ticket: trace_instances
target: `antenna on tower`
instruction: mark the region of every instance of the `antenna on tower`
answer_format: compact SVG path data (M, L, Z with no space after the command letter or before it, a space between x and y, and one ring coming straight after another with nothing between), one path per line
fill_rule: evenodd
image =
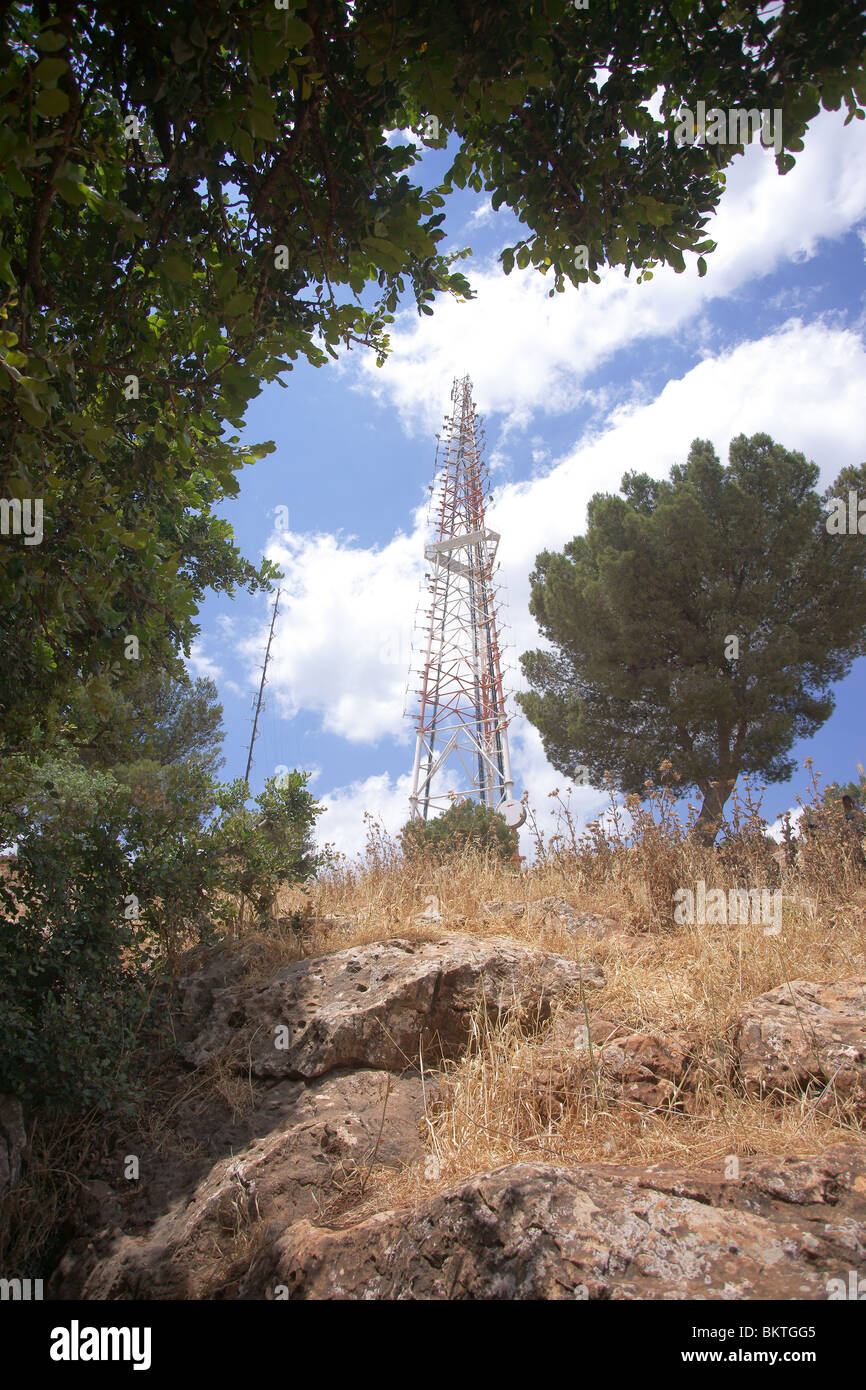
M266 683L266 677L278 608L281 589L277 588L271 620L264 661L258 693L244 779L248 789L249 783L249 776L252 764L253 747L257 736L258 721L262 709L264 688Z
M412 817L427 820L431 811L446 810L453 798L442 786L442 773L447 763L484 807L501 812L509 825L521 825L526 813L514 797L501 673L493 567L500 535L486 526L485 513L489 489L469 376L454 379L451 395L453 410L437 440L437 539L423 551L431 568L427 576L427 624L422 626L426 651L421 671L420 702L410 804ZM445 458L439 474L439 449Z

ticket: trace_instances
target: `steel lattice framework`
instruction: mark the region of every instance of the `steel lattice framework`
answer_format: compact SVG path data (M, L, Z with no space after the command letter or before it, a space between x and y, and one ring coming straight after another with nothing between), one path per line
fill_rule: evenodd
M416 747L410 803L412 817L427 819L431 811L447 810L455 794L470 795L492 810L514 802L502 684L493 568L500 535L486 527L485 505L489 495L487 468L482 458L483 434L472 398L469 376L454 381L451 396L453 409L440 438L435 501L436 541L425 547L425 557L432 567L427 576L427 601L421 633L422 664Z

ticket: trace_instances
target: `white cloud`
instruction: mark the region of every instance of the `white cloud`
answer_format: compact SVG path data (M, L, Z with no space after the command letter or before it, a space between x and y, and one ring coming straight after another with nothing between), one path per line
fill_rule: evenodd
M197 642L191 648L188 663L192 670L195 677L208 677L216 681L222 677L222 668L210 657L205 654L202 642Z
M802 806L789 807L787 812L778 817L772 824L767 826L767 835L778 843L782 843L784 838L785 822L785 816L789 816L791 829L795 837L799 836L801 832L800 822L806 809Z
M789 448L801 449L821 466L822 484L862 457L862 402L866 395L866 349L854 332L794 320L780 331L701 362L679 380L671 380L655 400L615 408L606 426L583 438L543 476L499 487L488 521L501 535L499 577L504 583L506 629L503 633L506 681L512 690L521 685L516 656L539 642L529 611L529 575L539 550L556 549L585 528L586 503L595 491L617 491L622 473L632 468L665 477L672 463L685 460L692 438L710 438L724 462L732 436L765 431ZM270 688L287 712L301 707L319 713L323 728L353 741L398 740L405 749L406 774L393 781L386 773L328 793L329 815L320 828L324 838L359 847L363 809L378 812L392 831L406 820L413 725L402 714L410 660L409 641L423 571L424 517L419 510L410 535L399 534L381 548L365 548L342 536L280 537L267 552L286 573L284 612L269 672ZM546 762L537 733L518 716L512 727L512 759L519 793L526 787L547 828L546 793L564 781ZM574 802L583 822L602 808L597 790L580 788ZM261 660L261 633L245 644L252 666Z
M410 537L399 535L378 550L356 546L351 539L327 534L305 537L283 533L268 546L267 557L278 563L287 577L282 585L281 612L271 656L268 679L283 714L290 716L301 707L321 714L323 729L356 742L374 742L385 736L410 738L409 723L401 718L411 656L411 641L424 567L420 520L416 520L416 533ZM256 633L241 648L253 660L261 656L261 633Z
M365 819L365 813L379 821L390 835L395 835L408 818L411 775L407 773L393 780L388 773L381 773L336 789L318 798L326 808L317 821L316 838L320 845L330 843L343 853L353 856L363 851L370 826Z
M536 412L556 413L574 409L584 399L583 383L592 372L626 344L666 336L690 326L704 351L712 351L702 314L714 298L734 296L743 286L788 262L813 256L820 240L848 233L866 214L866 131L858 121L843 129L842 113L823 113L813 124L794 170L782 178L776 171L773 154L754 143L727 173L727 185L718 213L706 229L719 246L708 260L709 274L700 280L694 263L679 277L669 267L656 271L653 281L639 285L617 269L604 272L601 284L549 297L550 281L531 269L505 277L494 263L480 264L469 274L478 297L470 303L441 300L433 317L420 320L408 310L392 331L393 356L378 370L369 358L361 359L357 387L396 407L407 430L430 433L439 427L441 402L447 401L454 373L470 373L480 414L504 416L504 431L525 426Z

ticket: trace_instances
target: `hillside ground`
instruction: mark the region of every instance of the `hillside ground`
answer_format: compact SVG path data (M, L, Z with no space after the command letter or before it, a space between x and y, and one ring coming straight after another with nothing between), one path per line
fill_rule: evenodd
M814 1153L862 1137L862 1116L830 1089L784 1098L749 1094L733 1067L733 1041L739 1015L752 999L796 979L827 983L866 975L866 865L839 812L823 805L816 783L809 812L818 830L784 856L767 837L757 798L733 799L726 832L712 849L700 846L677 815L671 789L647 787L647 795L579 833L565 803L553 838L538 835L532 864L502 864L467 852L442 863L407 860L372 818L365 855L354 863L334 857L312 885L283 891L270 925L243 933L226 947L242 954L250 981L268 976L288 961L336 951L390 936L434 938L447 930L514 940L602 968L605 984L567 1003L573 1023L576 1007L596 1045L576 1056L557 1041L557 1008L550 1028L476 1015L466 1056L448 1064L425 1117L426 1158L396 1171L372 1165L322 1212L323 1219L343 1221L419 1199L471 1173L523 1160L649 1165L666 1161L692 1166L740 1158ZM92 1115L74 1120L37 1119L26 1180L0 1204L0 1243L6 1238L10 1262L25 1267L26 1250L58 1253L81 1187L108 1149L113 1119ZM143 1137L173 1153L172 1115L198 1106L204 1129L217 1109L237 1120L256 1105L255 1087L216 1065L190 1073L164 1044L141 1059L148 1084L133 1118ZM607 1026L689 1041L690 1083L657 1105L629 1101L597 1062ZM760 922L678 923L673 920L672 895L703 880L708 887L780 890L783 915L778 935Z

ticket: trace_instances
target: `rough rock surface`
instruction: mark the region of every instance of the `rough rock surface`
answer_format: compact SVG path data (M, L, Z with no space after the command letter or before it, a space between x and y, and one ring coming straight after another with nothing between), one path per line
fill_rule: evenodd
M27 1156L27 1141L22 1109L20 1102L12 1096L0 1094L0 1195L17 1184L21 1174L22 1166Z
M599 913L579 910L565 899L551 896L529 902L502 900L490 900L483 905L490 916L515 919L526 918L534 925L560 928L572 935L587 935L599 937L622 933L621 924L615 919Z
M587 1051L590 1039L594 1049L627 1034L628 1030L613 1020L601 1014L590 1015L588 1026L586 1016L581 1008L571 1009L565 1008L558 1011L548 1032L547 1041L552 1045L581 1052Z
M291 962L262 986L230 986L212 991L212 1005L202 1026L184 1048L185 1059L199 1066L229 1050L238 1065L258 1077L315 1078L338 1066L371 1067L399 1071L418 1062L419 1056L429 1063L458 1056L467 1042L471 1011L480 997L492 1013L516 1008L525 1019L543 1022L553 1002L581 984L601 986L601 970L511 942L451 933L429 940L392 939L350 948L331 955ZM206 989L191 981L186 984L187 997L198 1001Z
M554 1024L539 1035L541 1070L527 1077L526 1102L554 1121L587 1080L590 1050L605 1096L653 1106L675 1104L693 1082L690 1036L638 1030L574 1005L581 986L604 984L601 971L517 942L443 932L427 940L389 939L286 965L261 984L250 983L237 953L197 949L180 987L175 1032L189 1064L221 1063L191 1078L176 1058L175 1092L151 1130L120 1130L81 1184L82 1221L47 1285L49 1297L67 1299L227 1298L364 1299L823 1299L866 1273L866 1148L841 1148L814 1158L727 1161L707 1169L525 1162L473 1175L413 1205L359 1219L358 1204L375 1167L423 1161L425 1101L435 1097L439 1077L412 1068L462 1054L473 1009L482 998L491 1014L517 1011L530 1025L542 1024L557 1004ZM756 999L740 1020L736 1046L743 1077L764 1093L830 1082L863 1104L865 981L828 986L798 981ZM0 1179L19 1170L24 1132L0 1097ZM130 1150L140 1155L140 1176L127 1182L122 1169Z
M259 1220L281 1228L316 1211L317 1200L337 1196L339 1186L358 1182L375 1163L393 1167L424 1155L420 1124L424 1113L424 1090L420 1076L391 1077L370 1071L337 1074L310 1087L286 1081L273 1086L260 1106L259 1124L268 1125L268 1110L281 1119L280 1127L217 1162L191 1193L183 1193L143 1235L128 1234L117 1223L122 1217L116 1201L103 1206L103 1212L114 1224L70 1246L52 1280L51 1297L98 1299L191 1298L232 1296L231 1271L220 1264L219 1252L243 1231L252 1231ZM426 1077L427 1097L436 1078Z
M621 1082L625 1099L654 1108L675 1103L687 1082L692 1050L691 1040L685 1032L661 1033L638 1032L612 1041L601 1047L600 1066L605 1073Z
M859 1111L866 1113L866 978L860 977L827 985L801 980L782 985L755 999L740 1016L735 1041L738 1069L747 1087L763 1094L829 1088L825 1103L833 1104L834 1095L852 1100Z
M239 952L231 953L223 949L203 945L194 948L183 957L189 969L177 981L175 986L176 1004L173 1020L176 1037L181 1044L189 1042L197 1033L212 1010L216 996L241 978L244 972L244 962Z
M598 1075L618 1084L624 1100L653 1108L678 1104L683 1094L692 1084L693 1040L687 1032L680 1030L666 1032L632 1031L601 1015L590 1018L588 1026L582 1011L562 1010L550 1028L547 1040L553 1050L550 1064L542 1067L534 1080L539 1112L546 1122L560 1115L567 1104L569 1090L580 1083L591 1064L596 1067Z
M239 1287L239 1297L313 1299L828 1299L832 1279L843 1279L866 1262L863 1227L866 1210L866 1164L861 1150L846 1149L793 1164L747 1164L738 1181L725 1181L719 1172L518 1164L468 1178L414 1208L381 1213L345 1230L324 1229L302 1219L258 1251Z

